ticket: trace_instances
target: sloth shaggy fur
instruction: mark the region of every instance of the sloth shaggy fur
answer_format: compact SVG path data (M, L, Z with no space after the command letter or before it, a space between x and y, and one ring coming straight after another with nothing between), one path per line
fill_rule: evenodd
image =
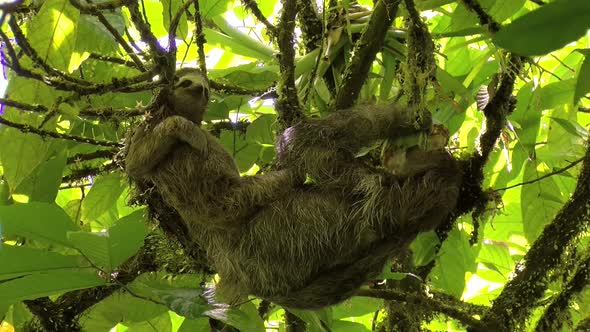
M369 166L355 158L360 149L382 139L392 139L430 129L430 115L424 112L420 125L415 111L393 106L362 106L337 112L320 119L308 119L287 129L277 140L277 158L281 169L258 175L241 177L232 157L213 136L201 128L200 124L208 99L208 83L198 70L180 70L178 76L173 99L174 105L165 117L144 123L135 130L126 149L126 170L132 181L151 181L169 205L179 213L190 232L191 237L205 249L221 280L215 289L222 300L234 304L249 295L255 295L289 308L314 309L338 303L350 297L365 282L379 273L387 261L405 248L419 232L432 229L445 219L456 205L461 179L455 159L442 149L415 148L405 156L408 163L419 162L420 167L404 176L397 176L386 170Z

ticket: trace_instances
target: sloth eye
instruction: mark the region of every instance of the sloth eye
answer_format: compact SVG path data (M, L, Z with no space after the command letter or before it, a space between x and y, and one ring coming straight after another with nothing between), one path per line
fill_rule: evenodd
M178 85L178 87L183 88L187 88L191 86L192 84L193 83L189 80L185 80L181 82Z

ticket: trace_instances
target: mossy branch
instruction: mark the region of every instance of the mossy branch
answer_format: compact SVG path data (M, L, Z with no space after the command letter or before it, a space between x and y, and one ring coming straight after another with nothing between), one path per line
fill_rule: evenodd
M377 54L384 44L387 32L394 20L401 0L378 0L375 5L371 17L360 38L355 44L352 57L345 70L341 87L333 103L333 109L343 109L351 107L356 101L363 85L366 80L369 70Z
M278 85L277 89L279 97L276 103L276 110L278 114L279 121L284 128L288 127L304 117L298 98L297 89L295 85L295 68L294 59L295 55L294 40L295 19L297 12L297 0L282 0L283 7L279 22L278 40L279 54L279 66L282 77Z

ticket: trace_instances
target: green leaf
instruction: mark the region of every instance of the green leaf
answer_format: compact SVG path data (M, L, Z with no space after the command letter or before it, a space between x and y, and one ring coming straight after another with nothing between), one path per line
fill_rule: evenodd
M550 117L552 121L554 121L559 124L562 128L572 135L583 139L586 140L588 136L588 130L584 127L573 121L569 121L566 119L564 119L556 117Z
M522 219L524 226L524 233L529 243L533 243L541 233L543 229L555 216L565 201L565 198L561 197L561 193L554 177L549 177L537 182L523 187L521 191L521 199ZM538 178L547 173L539 170L539 164L537 160L532 160L525 164L523 181L530 181Z
M143 299L137 298L127 293L120 293L118 292L96 304L91 308L81 317L80 322L84 331L108 331L113 327L119 323L141 322L152 319L166 312L167 310L166 306L157 304Z
M519 11L523 7L527 0L496 0L494 4L491 7L488 12L496 21L501 22L509 18Z
M434 231L427 232L423 232L418 235L415 240L411 243L410 247L412 254L415 266L424 266L428 264L435 259L437 252L436 248L440 244L440 240Z
M570 79L548 84L542 87L539 92L538 97L534 106L538 110L552 109L564 105L569 104L572 102L576 83L574 79Z
M178 330L178 332L187 332L202 331L206 331L210 329L209 319L207 318L200 318L198 319L185 319L182 323Z
M548 3L540 8L517 19L502 29L493 37L493 41L500 46L521 55L526 56L542 55L563 47L568 43L577 40L583 36L590 27L590 2L586 0L563 0Z
M163 14L163 22L165 29L169 32L170 23L171 21L182 7L185 1L179 0L162 0ZM188 32L188 22L187 18L186 13L183 13L180 18L179 24L178 24L175 36L180 39L186 39Z
M224 147L234 158L237 165L241 172L244 172L251 168L258 158L258 156L262 147L257 144L248 143L240 133L224 130L220 134L220 142Z
M124 190L126 185L124 178L119 172L104 175L97 178L88 194L82 203L82 219L85 221L93 221L109 210L116 204L117 200Z
M367 327L362 324L350 321L340 320L335 320L334 322L333 320L333 325L331 331L334 332L368 332L370 331Z
M110 228L107 232L95 233L84 232L82 231L68 233L68 238L75 246L79 250L95 265L109 273L138 251L142 244L147 231L143 221L144 210L139 210L119 220L116 225Z
M28 274L35 274L43 272L51 272L52 270L69 269L89 266L83 264L83 260L81 256L68 256L53 252L42 250L32 249L27 247L6 245L2 244L0 247L0 274L0 280L5 280Z
M45 159L49 150L49 143L45 141L39 136L32 134L25 134L16 129L3 126L0 130L0 157L4 172L4 176L12 193L20 185L22 181L30 175Z
M54 295L75 290L101 286L107 283L99 277L95 270L88 271L57 271L26 276L6 282L0 283L0 303L13 303L29 299L35 299L41 297Z
M224 69L214 69L208 72L210 78L215 79L222 79L233 85L241 86L250 89L268 89L279 79L278 66L259 66L255 63L249 63L243 65L235 66Z
M78 231L79 229L70 219L68 215L59 207L52 204L37 202L32 202L25 204L16 204L8 206L0 206L0 223L4 235L13 235L22 236L30 239L44 241L50 243L56 243L65 246L71 247L73 245L68 241L66 233L70 231Z
M276 115L264 114L266 115L262 115L255 120L248 126L246 134L246 139L248 142L255 143L262 145L274 145L275 141L275 135L273 131L276 121Z
M431 273L432 283L435 287L443 290L447 293L460 298L465 287L465 272L475 272L477 265L475 262L475 255L474 250L469 243L469 235L465 231L454 228L449 234L448 239L443 243L440 256L435 267Z
M221 14L228 10L229 5L231 0L199 0L199 8L202 16L206 18L212 18Z
M109 234L110 238L109 242L110 246L111 261L114 267L121 264L138 251L143 244L148 231L144 222L147 211L143 209L134 212L129 215L122 218L117 221L116 225L109 229Z
M30 201L35 201L51 203L55 200L60 186L63 172L66 165L66 156L65 151L63 151L40 165L30 177L26 179L23 185L30 183L31 187L30 194Z
M241 305L239 309L232 307L221 310L211 310L205 314L209 317L220 320L236 328L240 331L265 332L264 322L258 315L255 306L250 302Z
M63 71L71 72L80 65L82 59L79 53L75 52L78 35L77 25L80 14L78 10L70 4L69 0L48 0L44 1L39 11L29 23L27 29L27 38L40 57L56 68Z
M575 93L574 94L574 100L573 104L576 105L582 97L584 97L590 90L590 49L583 50L579 50L585 56L579 71L577 72Z
M78 24L79 36L84 36L81 38L77 38L75 50L85 58L91 53L106 54L111 54L117 51L119 46L115 39L102 23L94 16L88 15L81 15ZM115 29L120 35L124 34L125 28L125 22L119 9L113 12L102 12L106 19Z
M337 319L362 316L376 311L383 303L383 299L379 299L364 297L352 297L352 298L332 307L332 318Z

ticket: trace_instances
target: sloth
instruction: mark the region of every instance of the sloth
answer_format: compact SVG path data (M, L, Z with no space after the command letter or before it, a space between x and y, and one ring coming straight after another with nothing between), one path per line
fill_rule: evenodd
M160 192L166 203L178 212L195 242L204 248L220 279L215 287L216 297L227 303L238 303L251 294L288 308L301 309L316 309L341 302L352 296L368 279L376 277L388 260L404 250L419 232L433 229L451 213L457 201L461 179L456 160L437 144L434 149L425 145L415 146L404 152L403 173L369 165L356 157L361 149L383 139L394 140L421 132L429 132L431 126L430 113L392 106L361 106L335 112L324 118L304 120L287 129L277 139L277 170L254 176L241 176L232 157L212 135L200 127L209 97L209 87L206 79L197 69L180 69L177 73L171 104L162 116L152 118L135 129L126 148L126 172L133 182L148 181ZM412 170L413 163L421 166Z

